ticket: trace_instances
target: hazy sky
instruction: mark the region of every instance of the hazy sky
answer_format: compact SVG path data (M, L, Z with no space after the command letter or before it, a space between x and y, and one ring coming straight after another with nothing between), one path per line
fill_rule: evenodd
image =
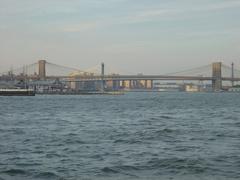
M227 63L234 61L240 68L240 0L40 0L0 0L0 71L8 70L11 66L14 68L25 64L29 64L35 62L39 59L43 59L58 64L67 65L81 69L86 69L104 61L107 65L118 68L126 72L141 72L146 74L155 73L161 74L191 68L200 65L208 64L214 61L223 61Z

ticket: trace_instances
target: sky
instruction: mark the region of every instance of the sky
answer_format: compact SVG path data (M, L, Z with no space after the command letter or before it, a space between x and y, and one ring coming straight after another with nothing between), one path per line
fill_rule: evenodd
M73 67L84 70L103 62L108 66L113 67L121 72L152 74L161 74L178 71L204 65L209 64L215 61L222 61L226 64L233 62L240 68L240 0L40 0L0 0L0 72L36 62L41 58L53 63Z

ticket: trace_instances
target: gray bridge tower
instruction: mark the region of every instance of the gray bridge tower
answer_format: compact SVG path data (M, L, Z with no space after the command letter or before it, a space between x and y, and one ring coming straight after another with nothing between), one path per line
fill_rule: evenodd
M216 62L212 64L212 76L213 80L212 81L212 85L213 91L218 91L222 89L222 63L220 62Z
M39 74L38 74L40 79L43 80L46 78L46 60L39 60L38 62L39 70Z

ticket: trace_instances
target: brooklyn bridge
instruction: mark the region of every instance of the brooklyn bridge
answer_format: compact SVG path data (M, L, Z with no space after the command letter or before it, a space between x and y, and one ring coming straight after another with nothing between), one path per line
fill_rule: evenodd
M125 74L116 70L110 68L106 68L104 64L98 65L92 68L85 70L81 70L76 68L72 68L51 63L44 60L39 60L38 62L5 72L0 74L0 78L1 82L8 82L12 81L27 82L29 86L40 86L42 85L47 86L53 82L57 82L64 85L68 84L70 88L76 89L88 84L94 84L103 90L107 86L114 90L117 90L121 88L136 88L143 87L149 89L153 89L153 81L198 81L202 82L204 81L209 82L212 86L212 91L220 91L223 87L224 82L230 82L231 86L234 86L234 83L240 81L240 70L234 68L234 63L228 66L221 62L215 62L211 64L186 70L181 71L172 73L155 75L135 74Z

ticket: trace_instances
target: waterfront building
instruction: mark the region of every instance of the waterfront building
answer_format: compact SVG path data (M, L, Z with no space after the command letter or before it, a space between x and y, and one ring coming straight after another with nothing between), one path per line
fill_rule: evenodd
M154 87L153 88L159 91L164 92L178 92L182 90L182 85L181 85L174 83L166 83L162 84L158 82L159 83L154 83Z
M227 90L230 92L240 92L240 85L239 85L232 87Z
M201 86L192 84L188 84L186 85L185 86L185 91L188 92L199 92L200 91L200 87Z

